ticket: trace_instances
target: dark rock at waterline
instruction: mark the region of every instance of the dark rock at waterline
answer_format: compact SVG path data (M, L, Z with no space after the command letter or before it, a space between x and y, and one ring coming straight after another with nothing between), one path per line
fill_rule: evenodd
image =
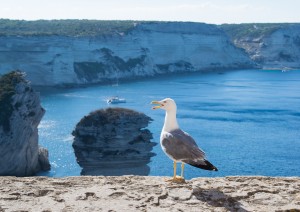
M33 91L29 82L25 80L24 74L18 71L15 71L5 75L0 78L0 153L1 157L0 164L0 175L25 176L31 176L36 174L37 172L50 170L50 164L48 158L48 150L39 146L38 141L38 125L45 112L40 103L39 94Z
M73 146L78 164L83 168L81 175L112 175L114 176L132 174L137 175L148 175L150 170L147 165L155 154L151 152L155 143L150 141L152 138L152 133L147 129L145 129L152 120L151 118L142 113L133 110L122 108L108 108L95 111L84 117L80 121L73 132L74 138Z

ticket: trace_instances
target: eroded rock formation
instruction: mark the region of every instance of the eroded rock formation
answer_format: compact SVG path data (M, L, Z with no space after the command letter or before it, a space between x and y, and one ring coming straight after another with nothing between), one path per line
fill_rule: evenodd
M27 176L33 175L40 171L45 171L50 169L47 149L38 146L38 125L45 112L45 111L40 104L39 94L33 91L28 81L25 80L24 75L20 72L12 72L5 75L0 78L0 153L1 157L0 164L0 175Z
M84 175L116 175L115 176L128 174L143 175L148 175L150 170L147 165L150 161L150 158L155 155L151 151L155 143L151 142L152 136L151 132L146 128L151 120L151 118L142 113L123 108L108 108L95 111L81 119L72 134L75 136L73 146L78 163L83 169L81 174Z
M244 49L252 60L261 68L268 69L281 69L286 68L295 69L299 69L300 65L300 23L291 24L293 23L288 24L240 24L224 25L223 27L230 36L233 42L236 46Z

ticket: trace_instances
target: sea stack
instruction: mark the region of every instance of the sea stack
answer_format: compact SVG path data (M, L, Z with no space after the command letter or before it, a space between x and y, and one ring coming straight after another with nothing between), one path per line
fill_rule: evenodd
M14 71L0 77L0 153L1 157L0 164L0 175L25 176L31 176L40 171L46 171L50 169L50 164L48 158L48 150L42 147L39 147L38 140L38 126L45 112L40 103L39 94L32 89L29 82L25 78L24 74L18 71Z
M155 143L151 142L152 134L148 129L145 129L152 119L144 114L133 110L122 108L107 108L95 111L84 117L80 121L73 132L74 138L73 146L78 163L83 169L81 173L83 175L110 175L114 176L134 174L135 175L149 175L150 168L146 165L150 162L150 158L155 155L151 151Z

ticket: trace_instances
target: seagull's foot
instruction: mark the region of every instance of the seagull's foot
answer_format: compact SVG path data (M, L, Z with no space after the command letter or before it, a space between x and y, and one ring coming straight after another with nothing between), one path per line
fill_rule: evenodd
M185 179L184 178L180 176L176 176L176 177L171 178L173 179L167 179L166 182L181 183L185 183Z

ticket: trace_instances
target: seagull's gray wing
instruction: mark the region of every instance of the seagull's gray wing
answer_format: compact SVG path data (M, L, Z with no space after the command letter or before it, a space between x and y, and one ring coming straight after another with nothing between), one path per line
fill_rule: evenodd
M197 161L198 160L204 160L205 156L205 155L204 151L199 148L194 140L190 135L183 131L179 129L167 133L167 132L162 135L162 139L161 143L164 150L169 156L178 161L191 160Z
M194 140L190 135L183 131L179 129L172 131L163 133L162 138L161 144L165 151L168 156L177 161L180 161L186 163L195 167L207 170L212 170L217 171L218 169L212 164L207 160L205 159L205 155L204 151L199 148Z

